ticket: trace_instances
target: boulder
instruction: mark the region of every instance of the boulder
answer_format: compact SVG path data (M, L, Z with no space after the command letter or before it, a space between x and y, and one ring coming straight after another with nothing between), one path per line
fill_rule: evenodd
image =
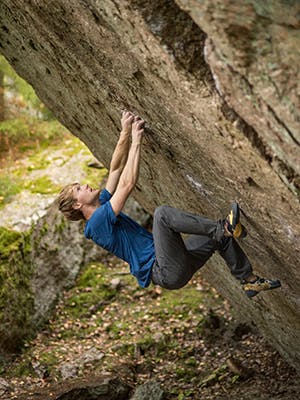
M133 397L129 400L163 400L164 396L164 392L160 387L158 383L153 381L149 381L149 382L139 386L136 388Z
M49 387L42 389L37 389L33 392L29 393L24 393L17 396L16 399L21 400L42 400L46 399L65 400L128 400L131 389L127 384L123 382L117 377L106 375L101 376L96 376L85 379L80 378L67 381L62 383L49 385Z
M43 217L39 219L32 229L23 232L19 232L2 227L0 229L1 242L0 257L1 279L0 326L0 349L3 354L18 351L23 343L24 339L28 338L48 320L52 313L55 305L60 296L65 289L72 286L81 267L94 260L99 261L106 252L85 239L83 235L83 224L71 223L65 220L55 205L51 205Z
M221 259L216 257L202 272L233 305L239 315L255 323L268 339L293 366L300 370L300 318L299 295L300 288L299 257L300 248L299 177L300 161L299 113L299 1L280 1L268 3L262 0L228 1L165 0L153 2L149 0L64 1L46 2L31 0L1 0L0 50L20 75L32 84L41 99L60 121L85 143L102 163L107 167L119 133L121 109L127 108L141 115L147 121L139 183L134 193L135 198L151 215L157 205L165 203L216 218L225 217L231 199L238 199L244 211L243 216L249 232L248 237L242 244L258 274L281 279L283 288L273 293L265 293L250 301L243 294Z
M31 242L32 246L30 256L31 261L33 265L33 272L31 278L31 285L34 298L34 313L32 317L32 322L37 326L45 322L49 317L58 298L62 294L63 290L72 286L79 272L81 267L95 260L100 261L103 256L106 252L86 239L83 234L84 228L84 223L76 223L67 221L57 209L56 205L52 204L49 208L46 216L40 219L35 226L31 235Z

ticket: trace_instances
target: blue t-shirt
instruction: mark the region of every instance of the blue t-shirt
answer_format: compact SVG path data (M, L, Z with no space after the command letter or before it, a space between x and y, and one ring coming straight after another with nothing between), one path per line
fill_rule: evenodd
M105 189L99 194L100 206L95 211L87 222L85 227L84 234L86 238L91 239L97 244L130 264L130 273L135 276L140 286L145 287L150 286L152 266L155 260L155 255L153 235L133 220L123 213L120 213L117 217L114 213L109 200L113 196Z

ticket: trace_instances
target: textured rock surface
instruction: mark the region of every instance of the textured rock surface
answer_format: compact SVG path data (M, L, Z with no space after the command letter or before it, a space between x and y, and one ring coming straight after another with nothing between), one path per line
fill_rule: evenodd
M163 400L164 396L164 393L160 386L157 382L151 382L151 381L147 383L138 387L137 388L133 396L130 400Z
M27 393L23 395L18 396L17 399L22 400L44 400L45 398L59 400L124 400L128 399L131 388L119 379L111 376L95 376L88 379L76 379L72 380L68 383L53 385L49 388L45 389L39 389L29 395Z
M216 85L220 94L239 116L255 130L251 136L262 153L269 158L269 162L289 187L294 191L299 193L300 153L300 135L299 131L300 111L299 97L300 89L299 78L300 36L300 3L296 1L287 1L265 2L254 0L244 2L236 1L205 0L201 2L201 7L197 6L197 2L193 0L178 0L177 2L187 11L208 36L205 49L205 54L214 76Z
M95 246L89 241L86 240L82 234L84 228L83 224L68 223L58 211L56 207L52 205L45 216L39 220L35 227L31 237L32 245L31 259L34 266L31 281L31 285L33 290L35 311L33 318L33 324L38 325L44 322L49 317L58 297L65 288L69 287L73 284L81 266L86 264L94 260L100 260L105 251Z
M41 98L54 113L75 135L80 137L106 166L118 136L120 109L128 108L141 114L148 122L140 180L134 196L151 213L158 204L167 203L218 218L226 212L229 202L234 198L239 199L245 213L249 236L243 246L258 273L280 278L284 284L280 291L263 295L251 302L246 299L220 259L216 257L213 263L204 269L205 276L234 304L241 315L254 321L282 354L296 367L300 369L299 249L299 124L299 1L279 1L271 7L260 1L208 1L183 0L173 1L127 0L75 1L1 0L0 49L21 76L32 84Z

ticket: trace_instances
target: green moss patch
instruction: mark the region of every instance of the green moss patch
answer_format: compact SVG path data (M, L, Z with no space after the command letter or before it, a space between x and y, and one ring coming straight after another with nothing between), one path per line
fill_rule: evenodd
M60 186L53 184L52 180L48 177L47 176L43 176L31 181L25 181L23 185L23 188L30 191L31 193L48 194L53 194L58 192L60 187Z
M9 202L12 197L13 196L19 193L22 189L21 181L19 179L9 175L3 175L5 176L0 176L0 208L2 207Z
M33 297L30 285L30 279L32 271L32 267L30 257L30 233L20 233L0 227L0 328L0 346L7 351L16 351L22 344L24 339L32 334L31 321L31 317L33 313Z

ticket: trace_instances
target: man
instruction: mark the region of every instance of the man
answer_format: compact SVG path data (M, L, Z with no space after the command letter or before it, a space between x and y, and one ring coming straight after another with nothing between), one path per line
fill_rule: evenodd
M123 112L121 120L122 130L111 160L109 174L105 189L100 193L100 189L92 189L87 184L83 185L76 183L66 186L60 193L58 198L59 208L67 218L74 221L82 219L87 221L84 232L86 237L128 263L130 267L130 271L136 278L141 287L147 287L152 282L156 285L169 289L177 289L183 287L213 254L217 250L224 259L235 277L241 281L243 289L248 297L252 297L264 290L271 290L281 286L280 281L261 278L253 274L252 267L247 257L234 238L246 237L246 229L240 222L240 215L238 203L234 203L227 218L223 220L215 221L167 206L160 206L155 210L153 224L153 234L149 232L123 213L122 210L138 179L142 145L144 120L130 112ZM182 237L181 233L191 234L185 241Z

